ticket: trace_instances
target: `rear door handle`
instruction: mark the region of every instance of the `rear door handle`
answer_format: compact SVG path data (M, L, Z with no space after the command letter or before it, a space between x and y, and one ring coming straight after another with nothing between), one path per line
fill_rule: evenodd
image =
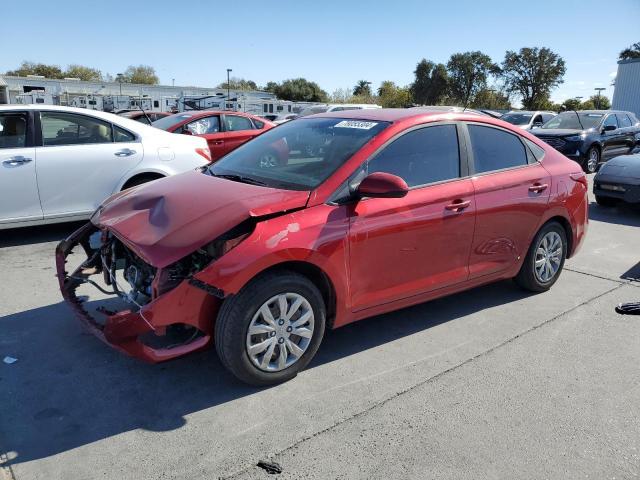
M469 207L471 203L469 200L466 200L458 199L447 205L446 204L445 209L456 212L460 212Z
M125 148L114 153L115 156L121 157L125 157L133 155L137 152L136 151L131 149Z
M27 158L23 156L13 156L15 157L11 157L3 162L3 164L8 166L11 167L15 167L23 165L28 163L32 161L32 159L31 158Z
M529 191L537 193L540 193L548 188L548 184L544 184L536 183L529 187Z

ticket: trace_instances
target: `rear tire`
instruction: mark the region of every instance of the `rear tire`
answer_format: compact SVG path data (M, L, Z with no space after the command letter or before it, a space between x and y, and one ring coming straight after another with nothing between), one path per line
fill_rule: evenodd
M549 290L559 277L564 265L567 253L567 241L565 229L557 222L553 221L544 225L535 236L530 246L523 264L518 274L515 278L515 282L523 289L534 292L543 292Z
M596 195L595 198L598 205L605 207L614 207L618 204L619 200L614 198L609 197L605 197Z
M276 384L292 379L311 361L318 349L323 337L325 328L326 310L323 298L317 287L306 277L291 271L281 271L262 275L251 281L237 294L229 297L224 301L217 318L215 328L215 343L218 356L225 367L240 380L253 386L264 386Z

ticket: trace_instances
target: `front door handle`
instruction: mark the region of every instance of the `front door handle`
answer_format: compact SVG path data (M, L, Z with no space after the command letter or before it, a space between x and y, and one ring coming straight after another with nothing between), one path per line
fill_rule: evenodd
M214 141L213 144L216 145L220 145L224 144L224 141L222 140L216 140L218 141Z
M458 199L447 205L446 204L445 209L456 212L460 212L469 207L471 203L469 200L466 200Z
M136 151L131 149L125 148L114 153L115 156L121 157L125 157L133 155L137 152Z
M28 163L32 161L32 159L31 158L27 158L23 156L13 156L15 157L11 157L3 162L3 164L8 166L11 167L15 167L23 165Z
M536 183L529 187L529 191L536 193L540 193L547 189L548 188L548 184L544 184Z

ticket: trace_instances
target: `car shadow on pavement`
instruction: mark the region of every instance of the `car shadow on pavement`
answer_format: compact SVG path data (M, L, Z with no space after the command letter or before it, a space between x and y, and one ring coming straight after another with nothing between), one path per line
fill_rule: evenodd
M105 345L92 335L84 331L63 302L6 316L0 319L0 353L18 358L12 365L0 364L0 459L4 453L10 464L26 462L53 455L132 430L168 431L181 428L186 422L187 415L243 397L259 394L261 390L242 384L224 370L212 349L162 364L150 365L127 357ZM517 301L529 295L516 287L512 282L507 281L478 288L452 296L358 322L327 333L319 351L309 369L337 359L353 355L440 324L496 306Z
M637 206L621 203L614 207L604 207L599 205L595 202L591 202L589 206L589 219L592 221L596 221L629 226L640 226L640 210Z
M1 230L0 231L0 248L43 243L62 240L79 228L86 222L72 222L70 223L65 223Z

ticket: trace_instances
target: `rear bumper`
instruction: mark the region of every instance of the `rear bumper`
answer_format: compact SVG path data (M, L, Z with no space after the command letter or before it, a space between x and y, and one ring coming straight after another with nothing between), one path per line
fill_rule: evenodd
M93 253L89 245L88 237L98 229L93 224L88 223L58 244L56 251L57 277L62 295L77 317L88 330L101 340L112 347L128 355L153 363L169 360L208 347L213 339L213 326L221 300L194 286L185 280L173 289L157 297L137 311L127 310L112 312L105 309L96 309L104 318L96 318L85 308L86 298L76 295L77 288L88 281L94 274L97 281L101 276L99 267L92 266L89 260ZM166 334L166 328L177 324L188 325L198 329L201 335L181 345L162 348L154 347L144 343L144 335L153 334L160 337ZM77 269L70 273L66 271L67 258L73 249L81 246L88 257Z

